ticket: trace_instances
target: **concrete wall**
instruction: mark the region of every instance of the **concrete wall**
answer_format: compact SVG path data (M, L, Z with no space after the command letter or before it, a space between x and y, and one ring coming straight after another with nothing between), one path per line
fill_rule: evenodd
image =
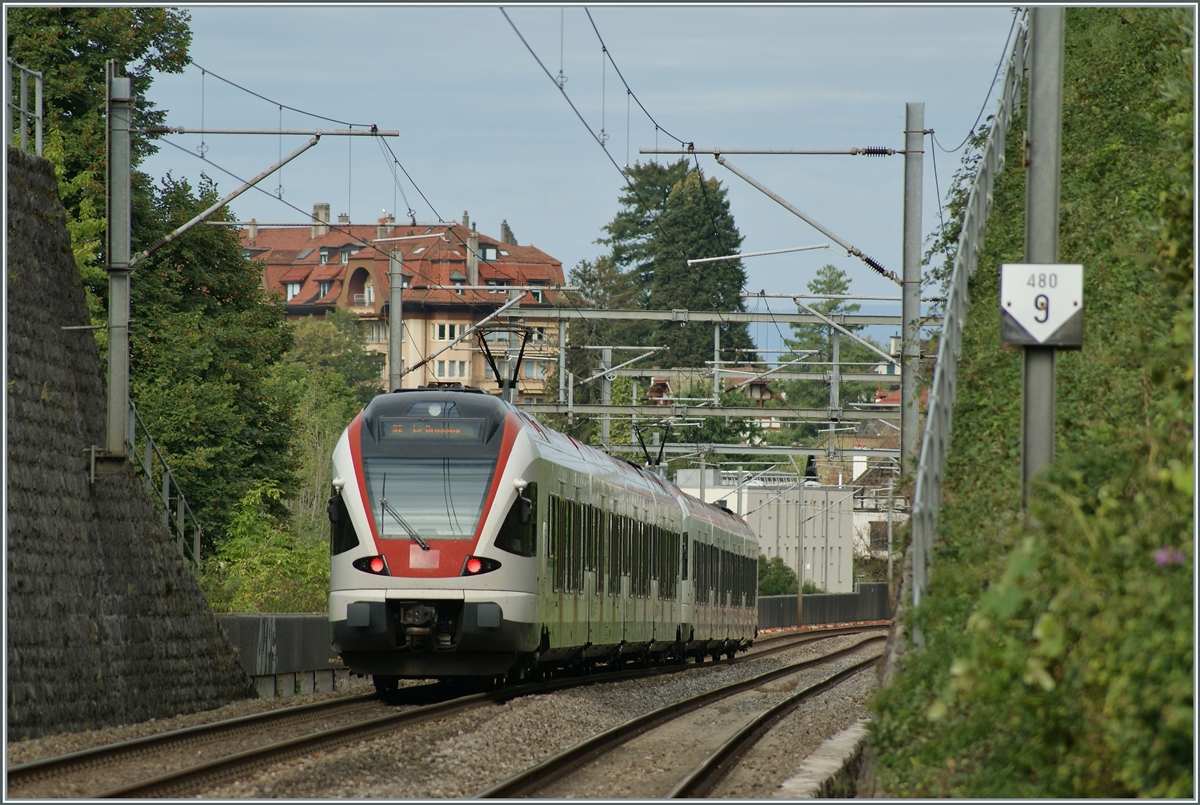
M342 689L349 684L349 671L344 667L331 645L329 620L327 614L254 614L236 613L217 615L218 621L238 651L244 665L252 676L259 697L289 696Z
M9 148L8 155L6 270L7 300L7 396L6 691L8 739L133 722L216 707L235 699L254 695L252 684L174 543L160 525L155 508L129 471L89 483L87 448L104 443L105 393L101 365L91 331L61 329L89 323L82 286L75 268L51 162Z
M861 583L856 593L808 594L803 595L803 625L814 625L890 619L886 583ZM758 629L796 627L796 595L780 596L758 596Z

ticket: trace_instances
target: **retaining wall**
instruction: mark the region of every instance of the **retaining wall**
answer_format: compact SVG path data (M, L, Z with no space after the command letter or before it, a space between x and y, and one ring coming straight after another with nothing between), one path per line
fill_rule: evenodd
M155 507L131 471L89 482L88 447L105 443L105 385L92 331L62 329L90 323L51 162L9 147L7 155L6 308L7 348L7 416L6 668L7 732L9 740L139 721L208 709L254 694L253 686L170 535L162 527Z

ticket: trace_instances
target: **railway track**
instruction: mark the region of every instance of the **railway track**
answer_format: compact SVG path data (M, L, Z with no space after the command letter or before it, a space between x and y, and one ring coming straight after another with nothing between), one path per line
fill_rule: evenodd
M519 697L602 683L613 683L721 665L745 663L822 639L863 631L863 626L769 636L756 644L750 653L724 661L589 675L576 674L497 691L464 694L461 687L444 684L427 684L405 687L384 701L375 694L361 694L167 732L12 766L7 769L8 792L11 797L69 796L94 798L160 796L184 796L234 779L262 767L371 738L424 721L503 702ZM287 740L277 740L281 733L290 735Z
M679 735L696 736L695 725L685 724L682 734L676 723L703 708L708 709L791 676L861 652L867 647L885 642L886 636L878 636L813 660L799 662L656 709L575 745L475 795L479 798L511 798L532 796L557 797L612 796L613 775L624 773L619 760L609 765L607 760L653 731L668 729L675 724L675 732L658 741L679 747L687 741ZM680 775L664 790L657 791L642 787L637 796L676 798L701 798L713 789L746 751L776 722L801 703L824 692L876 663L881 655L874 651L867 657L809 683L795 693L757 714L715 745L706 749L703 759ZM631 764L645 768L644 760L653 757L653 750L642 747L630 751L638 757ZM589 789L587 783L576 782L576 777L586 778L600 787L599 791ZM659 777L667 777L676 773L667 768ZM703 731L713 734L722 734L710 728Z

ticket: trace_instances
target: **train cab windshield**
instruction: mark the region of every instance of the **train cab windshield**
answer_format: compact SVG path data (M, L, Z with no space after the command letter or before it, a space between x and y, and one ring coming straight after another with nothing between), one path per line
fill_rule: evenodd
M412 540L426 548L425 540L470 539L474 537L498 461L505 411L497 399L485 394L448 396L445 392L419 391L381 395L365 410L362 434L362 466L371 511L379 536L384 539Z
M364 457L363 465L369 497L380 536L385 539L413 539L413 532L425 539L467 539L473 537L482 511L495 463L493 459L396 457Z

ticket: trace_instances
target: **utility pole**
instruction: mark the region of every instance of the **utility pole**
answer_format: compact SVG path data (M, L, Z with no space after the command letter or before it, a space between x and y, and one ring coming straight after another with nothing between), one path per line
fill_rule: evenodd
M903 329L901 375L901 444L900 449L901 471L906 473L914 469L918 451L919 417L919 394L917 386L917 372L919 367L920 347L921 216L923 167L924 103L908 103L906 107L904 197L903 225L902 312Z
M1063 56L1065 10L1061 7L1037 7L1032 9L1030 51L1029 120L1025 255L1028 264L1054 264L1058 262ZM1055 346L1024 346L1022 414L1022 478L1023 502L1027 503L1028 488L1033 477L1054 460L1055 416Z
M119 76L120 68L116 59L106 62L107 107L109 125L107 178L108 190L108 241L107 245L109 288L109 347L106 454L109 460L123 463L126 452L129 387L129 339L131 251L130 177L131 173L130 122L133 97L130 77Z
M601 402L605 405L610 405L612 401L612 377L609 371L612 364L612 347L604 347L601 351L600 370L603 374L601 381ZM611 414L604 414L601 419L601 428L600 441L602 445L607 446L611 441Z
M388 353L389 375L388 391L396 391L400 389L404 372L402 344L403 337L402 298L403 277L402 270L402 255L399 248L394 247L389 253L389 340Z
M714 407L719 407L720 401L720 323L714 324L713 337L714 346L713 361L713 380L712 397Z

